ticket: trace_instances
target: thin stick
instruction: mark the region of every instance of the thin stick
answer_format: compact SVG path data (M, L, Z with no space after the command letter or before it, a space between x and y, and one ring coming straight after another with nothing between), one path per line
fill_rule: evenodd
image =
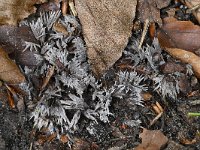
M150 123L150 127L151 126L154 124L155 124L156 121L162 116L163 112L159 113Z
M154 105L152 105L153 110L158 114L162 113L161 112L161 111L158 106Z
M156 101L156 105L159 109L162 113L164 111L161 105Z
M141 49L142 45L144 41L145 37L146 36L149 25L149 19L146 19L145 21L143 30L142 35L139 46L138 45L138 49Z
M62 3L62 8L61 8L63 16L64 15L66 15L68 11L69 7L68 3L69 5L69 0L63 0Z
M77 16L78 15L76 10L75 7L73 0L69 0L69 6L71 11L74 16Z
M33 144L33 142L31 142L29 150L32 150Z
M198 4L192 7L193 8L188 9L188 12L191 12L196 10L200 8L200 4Z

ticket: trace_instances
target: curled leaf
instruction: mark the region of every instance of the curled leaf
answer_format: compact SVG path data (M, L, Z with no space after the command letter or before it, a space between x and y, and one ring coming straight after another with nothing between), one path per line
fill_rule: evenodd
M165 19L163 25L158 31L158 35L159 43L160 43L162 47L177 48L184 49L190 51L195 51L199 49L200 47L200 43L198 39L200 39L200 27L196 25L189 21L178 21L174 19L170 18L166 18L168 19Z
M4 51L1 47L0 50L0 80L1 80L8 83L13 84L17 84L21 83L25 81L25 77L23 75L20 71L16 64L12 61Z
M199 57L193 53L182 49L174 48L165 48L165 52L166 51L173 57L177 59L178 59L184 63L187 63L191 65L195 74L199 79L200 77L200 57Z

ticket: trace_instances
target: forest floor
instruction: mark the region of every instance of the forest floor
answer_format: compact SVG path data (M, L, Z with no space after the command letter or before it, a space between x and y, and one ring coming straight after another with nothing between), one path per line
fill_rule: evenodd
M200 118L198 112L200 112L200 84L199 80L200 74L200 58L199 47L200 29L199 24L200 18L199 3L190 3L190 1L173 0L169 1L147 0L138 1L135 18L132 26L131 37L126 38L130 40L122 52L122 56L112 64L108 64L109 69L98 72L88 64L93 54L87 52L88 58L82 58L78 64L69 64L76 59L76 50L82 46L73 42L79 38L83 39L87 32L82 34L81 23L85 29L84 22L76 13L69 0L69 10L65 10L66 1L59 2L55 0L38 5L36 13L31 15L17 25L13 26L14 19L8 26L3 20L0 25L0 78L0 150L64 150L68 149L79 150L134 150L200 150ZM61 11L62 15L57 17L55 13L51 21L59 26L49 25L44 31L46 35L43 39L34 32L32 21L36 21L42 11L50 10ZM52 108L61 108L61 102L67 116L71 122L63 128L56 117L60 116ZM56 52L52 54L49 50L65 49L64 44L68 52L65 60L61 59L63 53ZM78 86L85 85L79 88L72 80L67 86L62 79L64 74L77 81ZM20 83L25 80L28 85L29 94L22 90ZM101 76L92 81L93 78L86 81L86 76L93 77L92 71ZM64 20L64 12L70 16L62 25L56 19ZM42 116L42 106L48 106L47 110L53 112L43 112L49 115ZM43 53L39 49L43 49L47 42L51 47ZM46 126L36 119L41 118L48 122ZM57 89L59 92L48 98L48 94L54 93ZM27 47L27 41L34 44ZM110 59L119 56L111 54ZM56 127L50 127L51 120ZM95 109L93 113L89 114L89 110ZM81 69L78 72L74 66ZM81 68L89 70L82 72ZM131 80L131 73L135 74ZM84 105L80 102L84 98ZM103 54L98 53L98 58ZM159 17L155 12L159 11ZM144 41L141 41L143 33ZM42 70L45 65L46 71ZM56 60L51 59L58 56ZM64 102L65 97L69 98ZM148 12L152 16L147 16ZM87 41L82 42L87 45ZM129 81L134 85L129 85ZM93 62L97 64L102 62ZM66 39L66 43L62 43ZM33 57L37 55L37 59Z

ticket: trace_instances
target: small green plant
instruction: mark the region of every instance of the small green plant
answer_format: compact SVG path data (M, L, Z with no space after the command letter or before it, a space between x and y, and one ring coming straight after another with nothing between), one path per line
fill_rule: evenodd
M188 115L189 116L193 117L194 116L200 116L200 113L194 112L189 112Z

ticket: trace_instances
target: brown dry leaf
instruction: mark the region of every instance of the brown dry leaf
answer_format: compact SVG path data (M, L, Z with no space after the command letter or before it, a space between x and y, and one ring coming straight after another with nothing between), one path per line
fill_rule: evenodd
M163 147L168 142L168 138L159 130L148 130L144 128L143 127L143 132L139 135L142 139L142 143L135 148L134 150L160 150L162 146Z
M72 146L72 150L89 150L90 148L90 143L82 139L76 138L72 139L74 140L74 144Z
M7 54L6 54L2 48L0 48L0 80L1 80L8 83L13 84L17 84L21 83L25 81L25 77L23 75L20 71L16 64L10 59L9 58Z
M199 8L200 4L200 0L185 0L185 4L186 4L188 8L193 9L194 7L194 10L191 10L194 16L195 16L199 23L200 23L200 6Z
M48 69L46 76L43 80L43 85L42 83L41 90L42 90L46 87L49 82L49 81L54 73L55 67L56 66L52 66L49 68Z
M54 140L56 138L57 134L58 133L53 133L49 135L42 135L42 134L38 136L38 138L37 142L42 145L43 144L46 142L50 142Z
M6 52L6 53L10 54L11 58L15 59L18 64L23 65L30 66L34 66L38 63L37 62L34 55L35 51L31 52L28 48L27 50L23 52L23 51L25 48L25 42L30 42L34 43L39 44L37 40L35 38L30 28L26 26L17 27L13 26L9 26L3 25L5 26L0 26L0 45Z
M157 35L160 43L162 47L178 48L187 50L192 51L198 50L200 47L200 41L199 43L200 35L200 27L196 25L189 21L178 21L173 18L167 18L166 20L165 18L163 25L158 31Z
M153 97L151 93L147 92L142 92L141 95L144 101L148 101L152 99L152 97Z
M185 145L189 145L197 143L197 140L195 138L191 140L184 138L183 139L182 138L180 142Z
M191 85L190 84L191 80L190 82L190 77L186 76L188 75L183 74L179 76L177 80L178 80L178 85L181 92L186 95L191 91Z
M69 138L65 135L61 135L60 140L62 143L67 143L69 140Z
M78 13L78 16L82 25L84 38L87 46L87 51L89 62L94 73L98 76L100 76L107 70L120 58L125 47L127 45L128 39L131 35L131 32L133 24L132 22L135 16L136 7L137 3L137 0L108 0L110 1L104 0L75 0L75 6Z
M59 32L66 36L69 34L66 28L67 27L63 27L65 26L63 25L59 22L57 22L53 24L53 27L54 31Z
M200 57L199 57L193 53L182 49L174 48L165 48L165 52L166 51L173 57L177 59L178 59L184 63L187 63L191 65L196 76L200 79Z
M17 108L20 112L24 110L25 109L25 105L23 96L19 96L19 98L17 104Z
M13 110L15 107L15 103L13 98L10 92L8 91L7 90L8 98L8 103Z
M139 0L138 3L138 13L139 17L138 15L140 21L143 22L148 19L151 22L156 22L160 24L161 26L162 22L160 16L160 9L169 5L170 1L171 0Z
M61 11L62 9L62 14L65 15L68 13L69 9L69 1L67 0L62 0L62 4Z
M185 72L186 70L185 66L183 64L173 61L169 61L167 62L160 67L160 71L165 74L168 74L173 73L177 71L178 72Z
M0 0L0 25L8 24L11 25L17 25L17 23L30 15L30 14L35 12L35 9L34 4L41 2L43 0Z

